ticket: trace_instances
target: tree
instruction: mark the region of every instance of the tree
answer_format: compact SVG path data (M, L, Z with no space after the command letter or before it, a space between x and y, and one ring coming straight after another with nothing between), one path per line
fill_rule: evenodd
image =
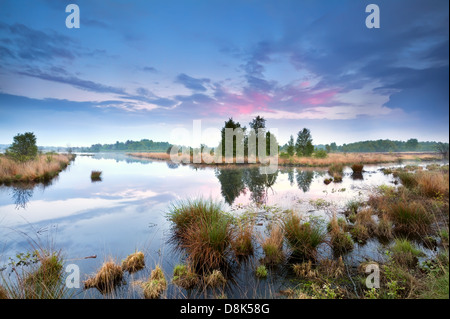
M258 129L265 129L265 124L266 120L262 117L258 116L252 120L249 124L251 128L252 129L256 132L254 133L258 133Z
M229 118L229 120L225 122L225 124L221 131L221 141L222 155L224 158L226 154L225 151L225 145L226 147L225 140L225 135L226 130L225 129L229 128L234 130L238 128L242 129L242 130L245 135L246 127L241 127L241 125L239 122L235 122L232 118ZM233 136L233 154L234 158L236 155L236 151L240 146L244 147L244 140L237 140L237 136Z
M297 140L296 143L295 147L297 156L311 156L314 151L314 147L312 143L312 139L311 134L309 129L305 128L303 130L298 132Z
M419 144L418 140L414 138L412 139L410 139L407 141L405 147L406 145L407 150L412 151L416 150Z
M288 143L287 152L289 156L293 156L295 152L295 148L294 139L292 135L291 135L289 140Z
M277 152L278 155L279 145L277 139L275 135L269 131L266 134L266 155L272 155L270 154L271 144L271 140L272 138L275 145Z
M438 142L436 146L436 149L438 153L442 155L444 159L448 159L449 155L449 144L447 143Z
M256 154L252 154L252 152L249 152L248 155L257 155L259 154L258 145L259 141L259 137L260 137L264 138L265 130L265 124L266 120L262 117L258 116L252 120L249 124L251 128L251 129L249 133L249 137L254 134L256 137L255 141L256 145ZM248 142L246 146L248 147Z
M334 142L330 144L331 152L335 152L339 149L338 148L335 142Z
M17 161L24 162L36 158L38 152L38 148L36 144L36 138L34 134L35 133L27 132L26 133L17 135L13 138L13 142L11 146L7 149L6 154L12 158Z
M327 153L330 153L331 151L331 146L328 144L326 144L325 147Z

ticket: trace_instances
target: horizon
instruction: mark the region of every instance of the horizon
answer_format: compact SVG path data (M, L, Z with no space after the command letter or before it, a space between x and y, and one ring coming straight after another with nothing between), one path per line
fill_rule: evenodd
M192 129L193 121L201 119L203 128L220 129L230 117L248 128L248 123L259 114L266 119L268 129L278 129L277 139L282 146L303 127L310 128L314 145L335 143L340 145L363 141L386 139L404 141L413 138L423 141L449 142L449 80L448 1L426 1L316 1L151 1L36 1L2 1L0 15L0 144L10 144L17 133L34 132L40 146L78 147L146 139L180 145L182 141L171 140L171 132L178 128ZM381 26L378 30L365 27L366 6L375 2L380 8ZM80 7L80 29L67 29L65 6L74 2ZM217 136L208 136L204 143L211 146L218 140Z

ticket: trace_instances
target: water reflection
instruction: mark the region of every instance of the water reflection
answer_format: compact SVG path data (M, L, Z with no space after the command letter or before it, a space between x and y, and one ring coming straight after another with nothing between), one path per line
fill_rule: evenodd
M29 185L23 184L25 185L17 186L13 186L12 189L12 198L16 206L17 211L19 208L26 209L27 204L30 200L32 198L33 194L34 185Z
M221 193L227 203L231 205L233 204L234 200L242 194L246 194L248 190L250 193L250 200L257 205L266 204L268 191L276 182L278 171L273 174L261 174L258 167L253 168L239 169L216 169L216 175L221 185Z
M309 191L310 187L311 184L314 178L314 172L312 171L303 171L299 169L296 169L296 179L298 187L305 193Z

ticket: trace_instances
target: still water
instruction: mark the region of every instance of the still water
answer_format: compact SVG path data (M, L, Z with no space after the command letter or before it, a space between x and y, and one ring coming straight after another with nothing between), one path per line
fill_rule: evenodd
M342 182L325 185L323 181L328 175L325 169L283 168L273 175L261 175L257 167L248 167L233 169L221 169L212 167L196 168L190 165L179 165L156 161L135 159L123 154L98 154L94 156L80 156L49 185L32 187L0 187L0 269L8 264L8 258L19 252L27 252L30 248L30 241L42 241L45 246L49 243L62 250L67 262L78 264L83 277L93 273L109 255L119 262L129 254L137 250L145 251L147 268L160 264L169 277L174 266L182 261L184 256L168 243L171 234L170 225L165 216L171 204L182 199L204 197L223 201L225 210L238 214L250 210L258 213L261 218L259 225L262 234L269 214L287 209L293 209L307 215L317 215L327 218L333 213L340 213L349 200L366 200L375 187L383 184L394 185L394 178L390 175L386 176L380 170L382 166L366 166L362 178L353 178L349 168L345 168ZM281 270L262 283L253 278L251 273L259 259L255 256L250 263L239 267L236 283L228 288L228 297L270 297L285 283L283 279L285 270ZM368 255L375 258L380 244L370 241L366 245L356 248L348 257L356 262ZM102 182L91 182L90 174L94 170L102 171ZM186 293L169 289L169 297L187 297ZM96 297L96 292L78 292L79 297ZM127 292L126 298L134 296L135 292ZM82 259L96 254L97 259ZM238 282L245 279L245 285ZM386 165L392 167L400 164ZM143 272L142 277L149 276Z

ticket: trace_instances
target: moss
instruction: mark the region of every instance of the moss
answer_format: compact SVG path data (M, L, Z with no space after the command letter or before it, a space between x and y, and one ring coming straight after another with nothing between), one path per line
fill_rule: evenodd
M148 281L142 284L143 291L144 293L144 297L147 299L156 299L160 297L164 290L166 290L167 286L167 282L166 280L163 272L159 265L157 266L156 266L154 270L152 270L150 277Z
M255 273L258 278L266 278L268 276L268 272L266 267L265 265L261 265L256 269L256 273Z
M189 269L186 265L176 265L173 272L173 277L172 282L177 285L185 289L190 289L194 287L198 284L199 280L199 278L197 274L193 271Z

